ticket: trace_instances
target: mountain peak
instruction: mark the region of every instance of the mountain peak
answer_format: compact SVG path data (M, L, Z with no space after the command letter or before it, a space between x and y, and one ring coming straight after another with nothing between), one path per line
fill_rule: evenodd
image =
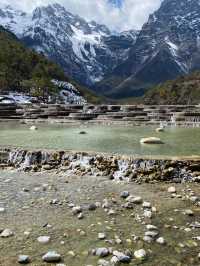
M109 0L109 3L113 5L113 6L118 8L122 6L123 2L123 0Z

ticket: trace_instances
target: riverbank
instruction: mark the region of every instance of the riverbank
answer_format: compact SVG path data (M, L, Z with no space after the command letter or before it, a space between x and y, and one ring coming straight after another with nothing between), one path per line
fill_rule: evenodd
M0 216L1 232L11 232L7 237L0 237L0 266L19 265L18 260L20 255L26 255L30 261L29 265L34 266L38 265L43 266L47 265L42 258L48 251L54 251L59 255L58 259L63 265L78 266L87 266L124 265L123 261L129 263L130 266L137 265L159 266L174 265L186 266L191 265L199 265L199 220L200 216L199 201L199 186L193 183L173 184L161 183L140 185L122 181L118 183L101 176L68 176L63 172L58 173L54 171L31 173L26 173L16 170L0 170L0 207L1 211ZM56 263L49 263L48 265L56 265Z

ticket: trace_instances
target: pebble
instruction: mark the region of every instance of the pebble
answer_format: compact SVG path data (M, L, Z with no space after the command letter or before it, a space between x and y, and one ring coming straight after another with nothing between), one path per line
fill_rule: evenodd
M5 212L5 208L1 207L0 208L0 213L4 213Z
M67 254L73 257L77 256L76 255L74 251L69 251Z
M166 244L166 242L164 238L163 237L159 237L156 241L158 243L162 245Z
M172 186L168 188L168 193L176 193L176 188L173 186Z
M59 262L61 259L61 255L59 254L55 251L50 251L46 253L42 258L44 262L51 262L49 263L54 262Z
M30 263L30 259L29 256L25 255L19 255L18 259L18 263L22 264L26 264Z
M184 231L187 232L191 232L191 228L185 228Z
M48 236L41 236L37 238L38 242L42 244L46 244L50 242L50 237Z
M109 216L114 215L117 213L112 209L108 211L108 215L111 215Z
M127 191L123 191L122 193L121 191L120 197L126 199L128 196L129 198L130 193Z
M97 205L94 203L93 203L89 205L88 208L89 211L93 211L97 209Z
M153 240L153 238L149 236L144 236L143 239L143 241L148 242L146 243L151 243Z
M194 214L194 212L192 210L188 209L186 211L185 209L185 214L189 216L193 216Z
M104 233L99 233L98 235L98 239L103 240L106 238L106 234Z
M145 236L148 236L154 238L157 236L158 236L159 233L156 231L147 231L146 233L145 231Z
M27 188L23 188L22 191L24 192L28 192L31 191Z
M158 230L158 228L156 226L149 224L147 225L146 226L147 230Z
M80 220L84 218L84 216L82 212L78 214L77 218Z
M25 230L24 235L28 237L31 233L30 231L26 231Z
M4 229L0 235L1 237L6 238L13 236L15 234L9 229Z
M152 212L148 210L145 210L144 213L144 217L148 218L152 218Z
M143 249L139 249L141 250L136 250L134 253L135 258L139 259L143 259L146 258L147 255L145 250Z
M107 260L100 259L98 262L98 266L110 266L110 262L106 261Z
M191 198L190 196L190 201L192 201L194 203L198 201L200 199L196 196L192 196Z
M102 248L97 248L95 253L97 257L98 256L101 257L105 257L109 255L110 253L108 249L104 247Z
M118 238L115 238L115 243L117 244L121 244L122 242L122 240Z
M143 201L142 207L145 208L149 208L150 210L151 206L151 203L146 201L144 203Z
M72 213L75 215L80 213L81 211L82 213L82 208L80 206L76 206L72 208Z
M113 255L116 256L119 261L119 262L124 263L129 263L131 261L131 257L124 254L124 253L117 251L113 251Z
M114 265L119 265L120 264L120 260L115 256L112 257L110 263L111 261L111 265L116 266ZM109 264L109 266L110 266L110 265Z

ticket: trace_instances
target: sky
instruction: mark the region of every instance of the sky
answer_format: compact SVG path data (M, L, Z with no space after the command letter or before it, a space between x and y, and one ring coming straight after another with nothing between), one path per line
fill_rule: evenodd
M149 15L159 8L160 4L162 0L0 0L1 4L8 4L14 7L22 9L27 12L29 12L37 6L45 5L57 2L63 5L66 9L74 14L77 14L88 20L94 20L99 23L107 25L111 30L120 31L132 29L140 29L143 24L147 21ZM111 4L111 2L116 2L119 4L115 5Z

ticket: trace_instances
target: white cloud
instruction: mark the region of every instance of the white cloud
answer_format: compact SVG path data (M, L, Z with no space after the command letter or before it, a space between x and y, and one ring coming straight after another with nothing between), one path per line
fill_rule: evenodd
M116 8L108 4L108 0L31 0L0 0L4 4L9 4L12 6L22 9L26 11L30 11L37 6L44 5L51 3L57 2L65 6L67 10L73 13L78 14L88 20L94 20L100 23L105 24L113 30L125 30L129 29L140 28L144 22L148 19L149 14L155 11L159 7L162 0L125 0L121 9Z

